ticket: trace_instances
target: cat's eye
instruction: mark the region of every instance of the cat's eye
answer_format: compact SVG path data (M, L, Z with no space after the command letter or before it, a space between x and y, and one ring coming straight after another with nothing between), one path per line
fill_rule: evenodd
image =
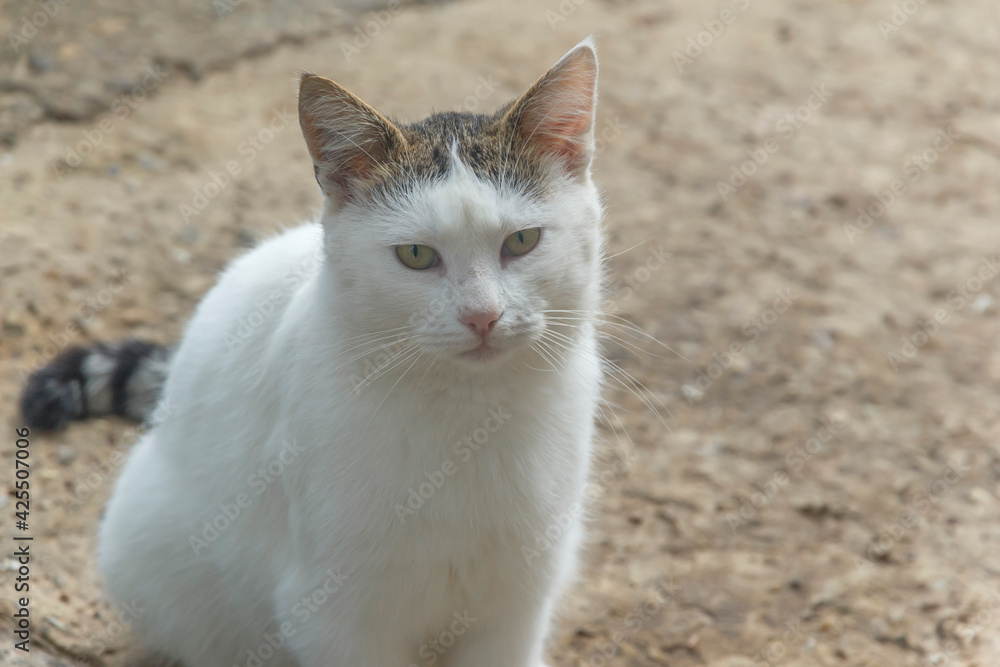
M413 244L411 245L401 245L396 247L396 253L400 261L406 266L412 269L419 270L429 269L439 264L439 258L435 250L428 246Z
M504 241L503 248L503 255L511 257L515 257L524 255L531 251L538 243L540 236L540 228L531 228L518 231L512 234Z

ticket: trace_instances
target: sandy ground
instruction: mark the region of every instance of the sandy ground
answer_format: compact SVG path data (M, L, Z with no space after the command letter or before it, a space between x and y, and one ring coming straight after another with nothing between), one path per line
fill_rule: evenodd
M312 216L320 202L294 116L294 72L307 69L333 77L386 112L413 119L433 109L492 108L519 92L583 35L597 33L603 62L597 179L606 194L615 292L611 306L678 353L609 328L608 356L644 384L667 425L632 392L614 386L605 432L606 452L595 465L592 540L578 586L567 596L550 648L553 666L1000 665L1000 345L998 251L1000 247L1000 8L995 3L893 2L563 0L422 4L386 14L371 40L352 41L373 16L338 13L271 14L247 0L187 41L138 39L127 23L52 62L0 56L0 116L7 133L0 163L0 410L5 485L12 495L15 404L24 373L70 344L132 336L172 342L218 270L255 240ZM17 665L125 664L133 652L124 617L103 603L93 558L94 530L113 477L136 434L125 423L107 420L78 425L55 437L33 437L33 651L25 658L11 651L12 571L6 556L0 574L0 663ZM71 64L95 49L106 58L117 38L147 59L109 88L105 67ZM114 105L158 62L167 74L122 117ZM4 553L11 551L13 498L1 498ZM34 3L7 3L5 34ZM49 30L75 35L71 3ZM212 178L233 160L240 173L221 189ZM34 44L59 43L43 29ZM203 206L186 220L180 205ZM51 71L48 88L29 83Z

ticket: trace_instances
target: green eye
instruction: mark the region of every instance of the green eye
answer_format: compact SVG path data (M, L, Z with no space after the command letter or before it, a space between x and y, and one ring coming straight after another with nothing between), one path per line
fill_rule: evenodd
M415 244L413 245L401 245L396 247L396 253L400 261L406 266L412 269L419 270L427 269L437 265L439 262L437 254L433 249L428 246Z
M504 242L503 247L505 256L511 256L515 257L524 255L531 251L537 244L540 237L540 228L530 228L516 232L508 237Z

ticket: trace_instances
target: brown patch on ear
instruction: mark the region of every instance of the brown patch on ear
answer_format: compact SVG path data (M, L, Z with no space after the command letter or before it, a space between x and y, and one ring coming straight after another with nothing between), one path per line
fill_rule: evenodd
M593 154L594 140L593 134L598 66L595 51L589 42L584 42L573 49L514 103L504 117L504 122L511 124L516 135L528 147L542 156L553 160L575 175L585 172L589 165Z
M301 78L298 106L301 129L316 169L316 175L322 189L329 195L349 201L357 192L359 186L388 172L391 163L406 150L407 142L398 128L384 116L338 84L328 79L305 72Z

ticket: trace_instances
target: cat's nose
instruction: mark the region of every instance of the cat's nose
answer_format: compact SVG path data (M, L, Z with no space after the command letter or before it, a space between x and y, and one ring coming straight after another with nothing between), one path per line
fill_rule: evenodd
M461 321L479 335L485 337L502 315L502 312L498 310L490 310L486 311L478 311L467 313L461 317Z

